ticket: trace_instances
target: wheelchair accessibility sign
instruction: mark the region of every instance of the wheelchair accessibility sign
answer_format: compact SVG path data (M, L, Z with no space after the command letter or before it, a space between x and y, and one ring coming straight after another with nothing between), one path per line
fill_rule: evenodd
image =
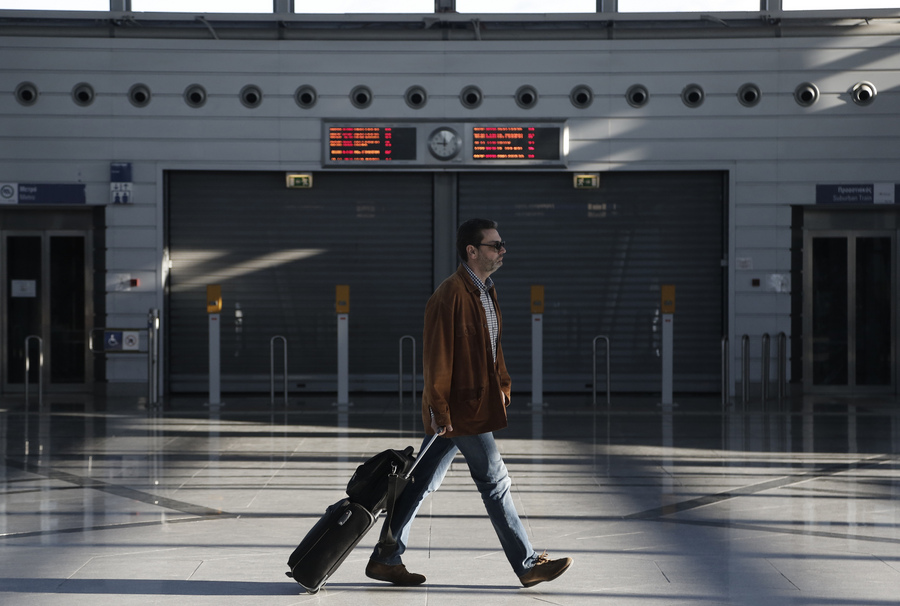
M104 347L105 351L139 351L140 335L139 331L130 331L108 330L104 332Z

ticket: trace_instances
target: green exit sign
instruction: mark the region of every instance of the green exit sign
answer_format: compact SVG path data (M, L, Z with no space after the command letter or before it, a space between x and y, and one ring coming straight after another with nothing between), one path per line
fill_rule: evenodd
M286 184L287 188L312 188L313 179L312 174L304 174L286 173Z
M599 173L589 173L585 174L574 174L574 188L579 189L590 189L599 188L600 177Z

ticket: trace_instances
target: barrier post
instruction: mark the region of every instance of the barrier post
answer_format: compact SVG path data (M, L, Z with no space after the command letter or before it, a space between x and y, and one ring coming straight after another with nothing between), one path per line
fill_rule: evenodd
M274 411L275 399L275 343L280 340L282 342L283 360L283 382L284 404L286 410L288 406L288 359L287 340L285 336L277 335L270 338L270 402L272 410Z
M29 376L30 372L30 350L29 345L32 340L36 340L38 345L38 407L39 413L43 412L42 394L43 378L43 359L42 338L37 335L31 335L26 337L24 345L25 347L25 367L24 384L25 406L25 422L24 431L25 435L24 452L27 457L29 454L29 406L30 402L29 387L30 380Z
M764 408L769 398L770 384L770 357L771 353L770 336L767 332L762 335L761 364L761 400Z
M209 405L214 406L221 404L221 369L220 340L220 319L222 307L221 285L207 285L207 305L209 332Z
M662 336L662 405L672 405L673 399L673 330L675 307L675 285L662 285L661 292Z
M778 365L777 372L777 401L780 406L786 395L787 390L786 379L787 347L787 335L782 331L777 336Z
M729 340L728 336L723 336L721 342L721 392L722 408L724 412L729 400L730 390L730 359Z
M540 285L531 285L532 338L532 407L540 410L543 406L543 320L544 304L544 287Z
M337 317L337 403L339 405L349 405L349 285L336 285L336 299L335 306Z
M741 345L742 377L742 404L745 408L749 400L749 385L750 363L750 340L749 335L742 335Z
M26 417L30 398L29 391L30 377L29 379L30 369L30 342L33 340L37 341L38 347L38 402L39 408L42 408L43 368L43 353L42 349L43 341L41 337L37 335L30 335L25 338L25 366L24 389L26 408Z
M150 308L148 314L148 406L152 407L157 405L159 401L159 355L158 336L160 319L159 318L159 310L155 308Z
M598 335L593 339L592 344L593 376L592 391L593 406L596 408L597 402L597 382L598 378L597 367L597 342L601 339L605 341L606 365L606 398L607 408L608 410L611 402L610 371L611 367L610 360L610 341L608 337L603 335Z
M399 428L402 432L403 401L404 381L403 358L403 345L406 340L411 341L411 400L412 404L411 409L412 420L411 425L411 430L415 431L418 410L416 404L417 385L416 384L416 363L417 359L416 350L416 339L411 335L405 335L399 338L399 344L398 393L399 411L398 416Z

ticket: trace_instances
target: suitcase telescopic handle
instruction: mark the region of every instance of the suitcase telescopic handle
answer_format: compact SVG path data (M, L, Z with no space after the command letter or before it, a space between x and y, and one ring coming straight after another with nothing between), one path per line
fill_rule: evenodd
M416 467L425 453L432 445L439 436L436 432L431 438L423 447L415 459L412 465L403 478L408 479L411 477L413 471Z

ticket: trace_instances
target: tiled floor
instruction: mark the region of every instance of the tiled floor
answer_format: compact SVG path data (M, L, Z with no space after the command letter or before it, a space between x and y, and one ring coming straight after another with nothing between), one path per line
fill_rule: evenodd
M575 558L575 565L559 580L523 590L509 568L462 460L458 458L440 491L430 497L415 524L406 565L429 578L420 588L397 588L366 579L363 569L378 532L370 533L319 594L311 595L285 576L287 556L328 505L342 497L347 480L359 462L383 449L418 444L410 411L399 414L396 398L357 397L352 407L335 408L327 398L300 399L271 412L268 402L235 397L216 412L193 400L173 401L165 412L148 412L132 401L55 401L26 418L15 398L0 403L0 485L0 604L55 606L158 604L273 606L312 603L346 606L475 604L658 605L895 605L900 603L900 404L894 401L794 402L778 410L721 410L714 398L683 398L674 409L662 409L650 398L617 398L595 410L584 397L548 398L549 405L535 413L526 403L512 409L511 428L496 434L513 479L516 503L536 548Z

